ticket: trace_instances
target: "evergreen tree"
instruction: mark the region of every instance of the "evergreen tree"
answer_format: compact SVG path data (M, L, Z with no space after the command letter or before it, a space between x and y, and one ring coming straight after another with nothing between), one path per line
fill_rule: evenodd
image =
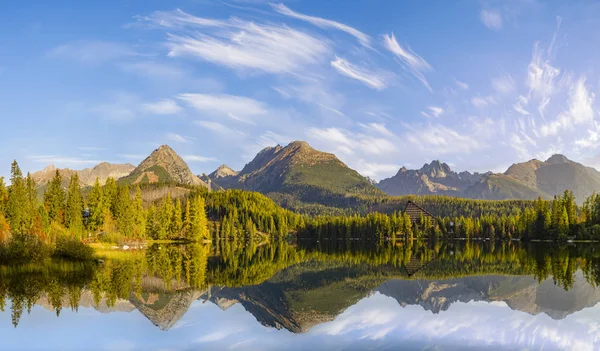
M145 211L143 207L143 200L141 190L138 184L136 187L136 193L133 205L134 224L136 237L142 238L146 237L146 226L147 226L146 222L147 220Z
M181 237L181 231L183 226L182 209L181 201L178 199L175 201L175 205L173 211L173 216L171 222L171 236L173 239L177 239Z
M75 237L80 237L83 233L83 220L82 216L83 210L83 201L78 176L76 173L70 178L65 209L65 225Z
M11 170L11 185L9 189L9 198L7 206L7 215L10 225L11 231L14 233L25 233L30 228L27 228L27 214L26 214L28 202L26 184L21 171L16 160L12 163Z
M102 226L104 217L104 201L103 190L98 179L96 179L87 199L87 206L89 210L88 229L93 232L97 231Z
M195 196L187 201L191 201L190 210L191 224L190 229L190 233L187 239L194 241L199 241L206 240L210 239L210 235L208 229L208 221L206 215L205 206L205 202L203 198L199 196Z
M117 228L120 234L126 237L133 237L135 230L135 220L134 216L133 207L128 186L118 187L117 198L114 207L115 216L115 220L117 224Z
M49 184L44 194L44 204L47 210L50 221L55 222L62 224L64 223L64 211L65 207L66 193L63 187L62 180L62 176L57 169L55 175Z
M108 209L115 218L115 208L117 200L118 194L117 184L113 178L109 177L106 181L105 185L103 189L103 202L104 208Z
M569 230L569 220L567 208L563 205L563 209L561 212L560 218L558 222L558 239L561 240L565 240L568 238Z

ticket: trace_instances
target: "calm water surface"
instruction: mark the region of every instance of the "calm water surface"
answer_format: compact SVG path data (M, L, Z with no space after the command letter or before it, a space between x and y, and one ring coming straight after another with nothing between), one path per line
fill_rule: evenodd
M13 350L199 350L304 350L491 349L600 350L600 290L595 287L600 281L600 246L585 244L560 246L543 244L446 242L379 245L337 242L309 242L251 245L223 242L210 246L156 245L144 251L116 254L105 262L90 264L53 261L45 264L0 268L0 349Z

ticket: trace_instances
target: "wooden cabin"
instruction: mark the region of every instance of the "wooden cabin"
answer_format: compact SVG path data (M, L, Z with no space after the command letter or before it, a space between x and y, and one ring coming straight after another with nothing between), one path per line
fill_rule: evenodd
M422 216L425 217L429 217L432 221L436 218L432 214L423 208L412 201L409 200L406 205L406 206L403 212L409 215L410 219L413 224L419 221Z

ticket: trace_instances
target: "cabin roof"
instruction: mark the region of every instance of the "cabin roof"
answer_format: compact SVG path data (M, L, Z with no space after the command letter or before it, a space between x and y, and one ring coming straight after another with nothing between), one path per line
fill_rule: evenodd
M404 211L404 213L408 214L411 220L411 222L415 222L419 220L421 216L429 217L432 218L436 218L432 214L420 206L413 202L414 201L409 200L406 205Z

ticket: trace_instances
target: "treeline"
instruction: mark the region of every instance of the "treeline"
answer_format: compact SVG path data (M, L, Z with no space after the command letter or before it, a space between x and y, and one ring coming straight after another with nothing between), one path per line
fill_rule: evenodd
M158 204L147 207L143 205L142 194L139 187L132 189L127 185L119 185L110 177L102 187L97 180L85 199L76 173L70 178L66 190L61 175L58 171L49 183L41 201L38 201L35 183L29 173L24 177L16 161L11 166L11 185L7 187L0 177L0 243L7 245L31 247L47 245L54 246L60 238L70 238L78 240L97 236L101 238L121 237L139 239L149 238L156 239L184 239L192 241L210 240L204 198L196 194L191 194L183 199L173 199L168 195Z
M483 211L477 216L456 215L452 216L442 216L435 219L425 216L413 221L396 211L391 214L371 213L364 216L324 216L312 218L298 233L298 237L321 239L365 239L384 240L388 239L437 238L498 239L547 240L565 240L572 238L582 240L591 239L600 240L600 196L593 195L593 199L588 199L582 209L578 209L572 192L566 191L560 196L556 196L553 201L537 200L532 202L532 206L524 206L522 210L518 207L505 206L511 202L496 202L488 201L489 206L498 206L496 211ZM453 200L458 204L471 204L473 211L484 202L443 197L439 200L445 208L451 208ZM499 210L505 208L506 214Z

